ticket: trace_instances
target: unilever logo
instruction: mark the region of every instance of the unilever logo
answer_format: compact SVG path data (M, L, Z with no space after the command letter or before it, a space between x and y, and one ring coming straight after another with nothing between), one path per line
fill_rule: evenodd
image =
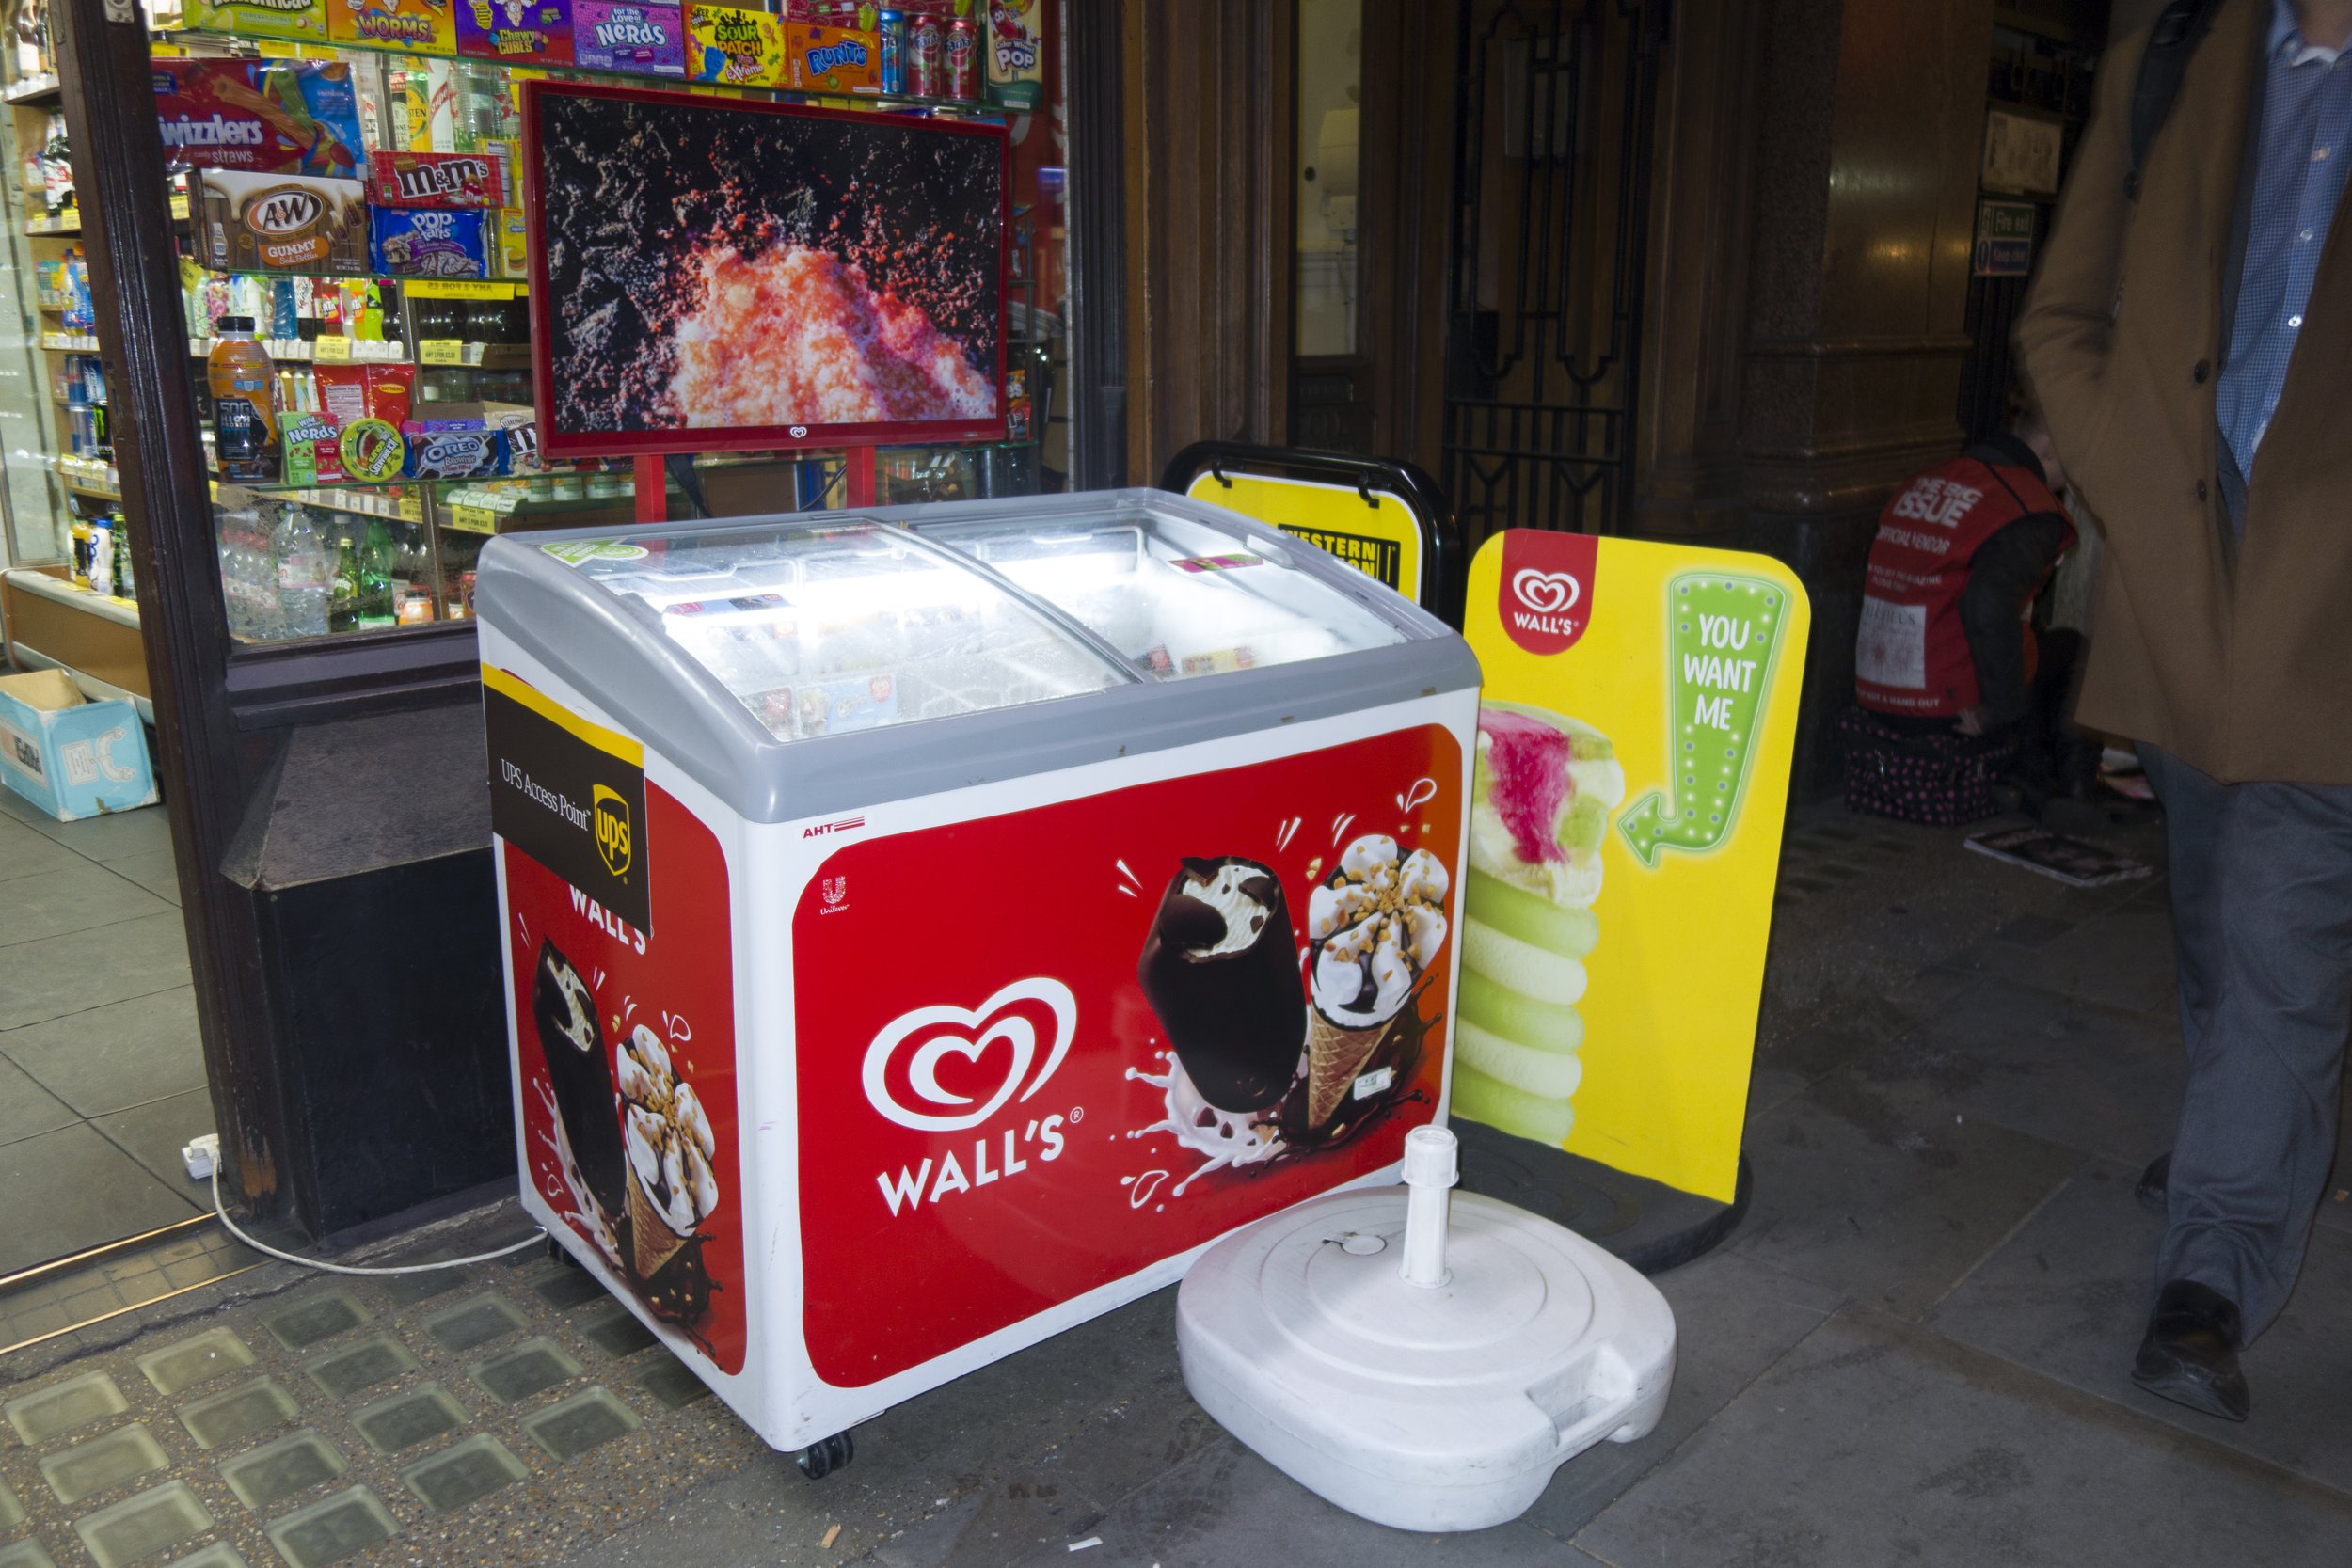
M1067 1054L1073 1038L1076 1014L1075 997L1065 984L1048 977L1028 977L1004 987L973 1010L940 1005L908 1011L885 1026L870 1042L863 1061L863 1085L869 1101L887 1120L917 1132L951 1132L977 1127L1014 1099L1028 1100L1051 1078ZM985 1099L958 1093L938 1082L939 1069L950 1055L977 1068L986 1058L1004 1061L1004 1070ZM1051 1039L1041 1042L1041 1024L1051 1024Z

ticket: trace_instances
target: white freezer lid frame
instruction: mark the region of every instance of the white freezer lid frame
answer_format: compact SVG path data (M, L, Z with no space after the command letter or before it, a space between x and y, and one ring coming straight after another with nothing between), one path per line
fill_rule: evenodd
M1157 490L1132 489L842 512L778 514L753 518L544 531L493 538L478 562L474 606L484 630L513 641L749 821L776 823L1103 761L1479 686L1479 665L1460 637L1412 603L1316 548L1238 514ZM652 610L631 596L612 592L540 547L571 541L831 527L865 522L912 528L1019 521L1138 519L1156 515L1207 525L1311 577L1400 631L1400 643L1168 684L1139 679L1111 689L959 715L794 740L776 739L711 673L663 634ZM1090 649L1102 646L1062 610L955 552L934 545Z

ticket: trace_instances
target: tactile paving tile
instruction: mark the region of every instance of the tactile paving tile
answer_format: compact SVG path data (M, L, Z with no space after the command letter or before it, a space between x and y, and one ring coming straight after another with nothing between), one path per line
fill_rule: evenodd
M12 1531L24 1521L26 1514L21 1503L4 1478L0 1478L0 1532Z
M485 1294L447 1307L423 1320L422 1331L443 1349L456 1354L473 1350L525 1327L525 1321L516 1309L495 1294Z
M582 1333L601 1349L613 1356L625 1358L657 1343L656 1338L626 1305L617 1300L580 1315L576 1323Z
M606 1388L596 1385L577 1395L522 1418L522 1424L534 1442L559 1461L569 1461L641 1427L641 1418Z
M182 1481L172 1481L75 1521L74 1529L100 1568L122 1568L191 1539L211 1528L215 1521L191 1488Z
M215 1328L137 1357L136 1364L151 1385L167 1398L225 1372L254 1364L253 1352L230 1330Z
M26 1446L39 1446L61 1434L128 1409L127 1402L113 1379L103 1370L83 1374L9 1401L0 1410Z
M273 1315L266 1321L270 1332L288 1350L302 1351L368 1321L369 1311L348 1291L334 1291L316 1296Z
M45 1551L38 1541L26 1540L0 1549L0 1568L57 1568L54 1559Z
M314 1429L306 1428L220 1464L221 1472L230 1488L247 1508L261 1511L344 1473L349 1466L342 1454Z
M381 1281L381 1286L396 1307L406 1307L472 1283L468 1270L437 1270L433 1272L388 1276Z
M479 1434L401 1469L401 1481L437 1513L453 1512L505 1487L529 1479L529 1468L492 1435Z
M582 1366L553 1340L542 1337L530 1339L469 1370L473 1381L501 1404L511 1404L582 1373Z
M210 1449L254 1435L294 1418L298 1408L294 1399L274 1378L263 1376L179 1408L178 1418L200 1449Z
M399 1533L398 1523L383 1502L365 1486L355 1486L294 1512L269 1524L265 1533L293 1568L326 1568Z
M536 1282L532 1289L542 1301L560 1310L566 1310L589 1301L609 1294L599 1281L583 1268L563 1267L553 1274Z
M418 1369L419 1361L397 1340L387 1335L374 1335L346 1348L306 1361L304 1370L310 1380L330 1398L342 1400Z
M447 1391L437 1384L428 1383L361 1408L353 1414L353 1423L373 1449L381 1454L391 1454L457 1429L466 1420L466 1412Z
M168 1463L162 1449L143 1424L134 1423L71 1447L40 1460L39 1468L59 1501L69 1506L139 1476L164 1469Z
M228 1543L218 1543L191 1555L172 1561L166 1568L252 1568L246 1559Z
M694 1371L677 1357L664 1353L659 1359L640 1365L634 1375L635 1381L656 1398L666 1409L678 1409L710 1396L712 1391Z

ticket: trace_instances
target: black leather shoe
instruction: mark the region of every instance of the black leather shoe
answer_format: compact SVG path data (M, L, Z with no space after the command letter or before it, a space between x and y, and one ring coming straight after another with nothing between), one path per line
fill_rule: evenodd
M2236 1356L2242 1338L2237 1304L2203 1284L2177 1279L2163 1287L2135 1363L2133 1381L2146 1390L2187 1407L2232 1421L2245 1421L2250 1408L2250 1396Z
M2143 1208L2155 1214L2164 1215L2169 1212L2169 1181L2172 1154L2169 1150L2152 1161L2144 1169L2134 1194Z

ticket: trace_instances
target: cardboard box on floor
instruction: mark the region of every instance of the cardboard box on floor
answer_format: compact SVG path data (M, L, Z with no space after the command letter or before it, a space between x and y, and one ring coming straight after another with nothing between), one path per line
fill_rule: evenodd
M67 673L50 669L0 677L0 781L58 820L68 821L155 804L159 800L140 718L132 704L124 700L87 701Z

